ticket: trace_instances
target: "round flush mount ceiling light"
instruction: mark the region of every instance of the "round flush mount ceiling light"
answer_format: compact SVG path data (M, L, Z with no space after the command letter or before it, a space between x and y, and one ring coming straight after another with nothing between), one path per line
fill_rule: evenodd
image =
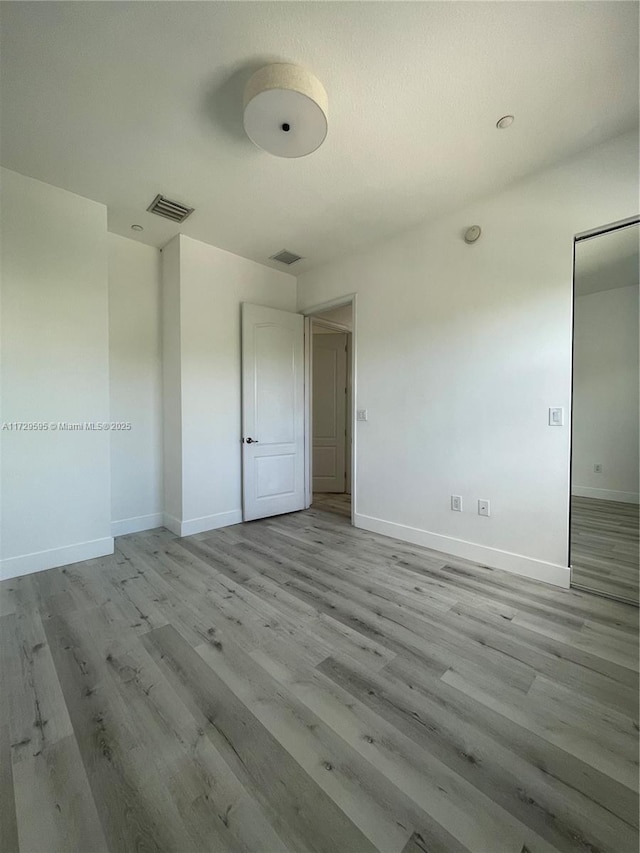
M319 148L326 138L328 127L328 101L326 91L320 82L312 73L297 65L279 63L266 66L259 70L249 79L244 91L244 129L256 146L276 156L290 158L306 156Z
M131 226L131 230L133 230L137 232L141 232L144 230L143 226L142 226L138 224L134 224Z
M464 239L466 243L471 244L476 242L479 238L481 234L481 227L477 225L473 225L466 230L464 234Z
M514 115L505 115L498 120L496 124L496 129L505 129L509 127L513 124L514 120Z

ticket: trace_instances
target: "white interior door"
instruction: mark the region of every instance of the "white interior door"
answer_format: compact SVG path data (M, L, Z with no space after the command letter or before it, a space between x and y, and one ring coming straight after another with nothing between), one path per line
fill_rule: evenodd
M245 303L242 307L242 392L243 518L249 520L300 510L305 508L304 435L304 319L301 315Z
M347 337L345 333L313 334L313 378L312 385L313 453L312 460L313 492L345 493L346 486Z

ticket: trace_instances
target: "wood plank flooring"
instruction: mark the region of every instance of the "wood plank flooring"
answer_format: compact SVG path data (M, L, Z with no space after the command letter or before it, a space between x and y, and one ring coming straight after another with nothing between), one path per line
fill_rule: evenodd
M552 851L636 853L638 846L638 609L579 591L565 591L352 528L346 518L316 509L180 539L163 529L119 538L115 555L5 582L0 586L2 673L0 744L2 853L79 853L141 851L176 853L545 853Z
M335 513L346 517L351 518L351 495L344 493L314 493L312 506L313 508Z
M640 567L640 554L639 533L640 525L639 508L637 504L607 501L571 496L571 537L572 584L636 603L639 599Z

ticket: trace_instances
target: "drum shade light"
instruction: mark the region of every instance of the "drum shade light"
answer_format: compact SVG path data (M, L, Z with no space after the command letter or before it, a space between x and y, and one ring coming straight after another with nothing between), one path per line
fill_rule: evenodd
M246 85L244 95L244 129L256 146L277 157L294 158L305 156L318 149L326 137L328 128L327 113L328 102L326 91L320 82L312 73L297 65L280 63L266 66L255 72Z

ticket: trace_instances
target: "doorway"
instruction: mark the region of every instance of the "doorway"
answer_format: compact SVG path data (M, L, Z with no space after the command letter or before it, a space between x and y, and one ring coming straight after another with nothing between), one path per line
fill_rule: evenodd
M352 295L298 314L244 302L241 310L242 486L243 521L249 521L301 510L312 506L353 520L355 508L355 467L354 402L356 382L356 296ZM317 400L313 406L314 347L317 353L316 366ZM313 417L314 407L316 415L315 431Z
M639 282L638 217L584 233L576 238L574 256L573 373L571 457L570 546L571 586L639 605L639 437L640 433L638 299Z
M353 444L354 310L352 299L344 303L316 309L309 315L310 354L309 473L311 488L310 501L313 508L352 519Z

